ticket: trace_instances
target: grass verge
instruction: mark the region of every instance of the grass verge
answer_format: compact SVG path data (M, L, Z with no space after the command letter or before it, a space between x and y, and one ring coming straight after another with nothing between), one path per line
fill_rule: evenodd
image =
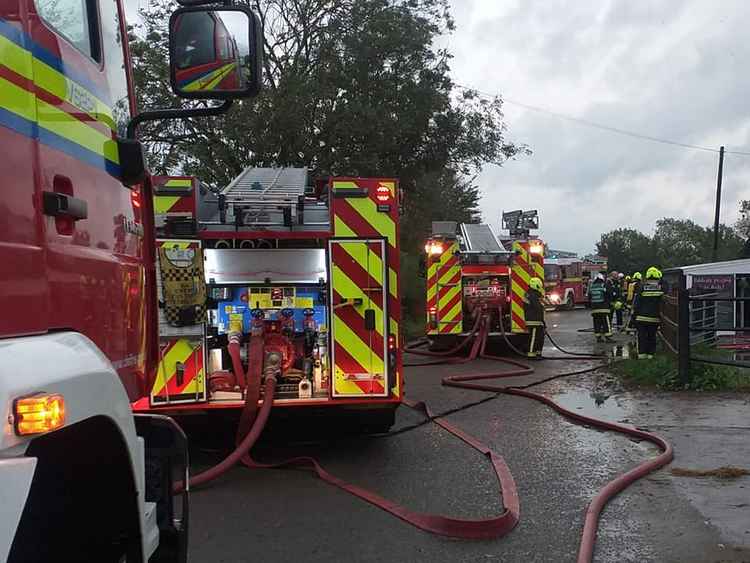
M612 365L612 371L619 376L627 383L637 386L667 390L724 391L750 391L750 369L719 365L706 364L695 362L691 363L688 383L684 383L679 379L676 359L670 354L660 352L653 359L645 360L627 359L616 362ZM714 355L712 350L696 349L695 353L704 356Z

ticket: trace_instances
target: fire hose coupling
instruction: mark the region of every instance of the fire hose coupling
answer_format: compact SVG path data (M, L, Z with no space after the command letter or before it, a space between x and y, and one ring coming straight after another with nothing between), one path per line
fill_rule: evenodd
M264 378L268 378L270 377L277 378L281 373L282 360L283 360L282 354L275 352L269 352L265 357L263 371Z
M241 344L243 336L243 328L242 321L233 319L229 322L228 339L229 343Z

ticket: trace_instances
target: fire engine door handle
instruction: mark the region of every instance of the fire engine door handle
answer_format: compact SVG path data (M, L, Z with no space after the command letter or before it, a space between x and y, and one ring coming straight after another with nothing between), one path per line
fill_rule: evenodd
M43 210L45 215L56 217L68 217L74 220L81 220L87 218L87 201L63 193L43 191Z
M365 329L371 331L376 330L376 322L375 313L374 309L366 309L364 312L364 319Z

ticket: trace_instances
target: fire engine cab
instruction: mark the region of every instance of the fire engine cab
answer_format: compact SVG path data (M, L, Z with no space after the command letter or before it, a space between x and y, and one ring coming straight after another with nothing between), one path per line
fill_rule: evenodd
M155 180L154 201L159 312L160 361L152 377L149 395L134 403L135 411L179 413L242 408L249 394L258 393L271 357L278 358L274 407L314 409L324 413L349 414L367 428L382 430L390 427L403 390L400 348L398 181L387 178L310 178L306 168L250 168L222 189L212 191L191 177L160 177Z
M184 562L187 558L187 438L169 417L153 413L133 416L130 402L147 393L149 374L157 372L158 359L153 261L152 182L137 135L137 126L147 120L193 118L226 112L234 99L256 95L261 83L262 33L259 18L248 9L230 5L203 7L201 0L181 0L191 6L176 10L170 22L170 69L175 92L182 97L226 100L220 105L136 112L125 12L122 0L5 1L0 4L0 173L4 181L0 215L0 421L0 561ZM220 84L215 79L187 93L174 76L199 64L187 56L176 69L175 53L215 53L221 49L218 32L175 37L173 24L183 16L196 17L216 28L220 21L239 35L231 44L241 47L242 83ZM195 300L178 278L166 283L178 303ZM172 308L179 324L196 313ZM199 353L176 372L189 372L190 361L201 363ZM176 266L185 261L185 253L171 253Z

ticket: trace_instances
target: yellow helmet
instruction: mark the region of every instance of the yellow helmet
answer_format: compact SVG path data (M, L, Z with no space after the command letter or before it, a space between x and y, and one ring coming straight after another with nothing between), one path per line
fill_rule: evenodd
M544 289L543 283L541 279L537 277L532 277L529 282L529 287L541 293L543 293Z
M646 278L649 279L655 279L657 280L662 278L662 273L659 269L654 266L653 266L649 268L648 269L646 273Z
M636 280L640 280L642 279L642 275L641 272L635 272L632 277L632 279Z

